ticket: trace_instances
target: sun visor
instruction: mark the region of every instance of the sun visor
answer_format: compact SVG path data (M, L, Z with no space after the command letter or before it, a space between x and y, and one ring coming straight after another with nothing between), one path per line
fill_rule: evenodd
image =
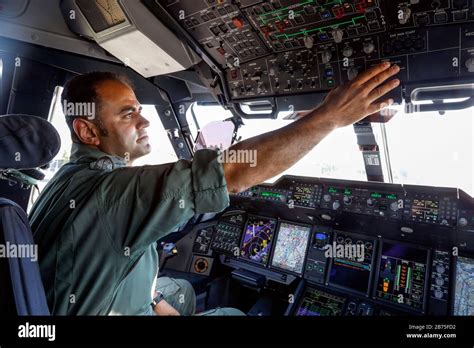
M65 0L60 4L63 14L70 29L77 34L96 41L101 47L146 78L185 70L201 61L188 45L182 41L152 14L142 2L134 0L98 0L94 1L88 0Z

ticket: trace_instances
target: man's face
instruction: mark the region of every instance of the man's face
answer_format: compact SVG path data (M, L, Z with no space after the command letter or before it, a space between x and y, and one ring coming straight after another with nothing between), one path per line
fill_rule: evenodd
M142 109L132 89L127 85L119 81L112 80L101 83L97 88L96 91L101 101L99 110L96 110L108 135L98 135L99 141L98 147L101 151L127 159L131 162L138 158L150 153L151 149L146 130L150 123L140 113Z

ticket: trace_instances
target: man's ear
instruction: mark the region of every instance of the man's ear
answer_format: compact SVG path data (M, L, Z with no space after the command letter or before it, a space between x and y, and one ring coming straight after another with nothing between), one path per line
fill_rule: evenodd
M100 140L98 136L99 134L97 127L91 122L87 120L80 118L75 118L73 122L73 128L76 135L81 142L87 145L91 145L98 146L100 145Z

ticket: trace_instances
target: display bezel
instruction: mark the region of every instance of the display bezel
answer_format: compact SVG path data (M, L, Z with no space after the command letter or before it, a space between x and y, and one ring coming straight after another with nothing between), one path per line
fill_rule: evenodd
M272 255L272 251L274 246L274 241L276 237L276 234L278 230L279 222L278 218L261 215L253 214L247 214L247 218L243 229L241 235L239 246L239 257L235 257L241 261L247 262L253 265L257 265L266 268L268 268L269 263ZM275 229L273 235L272 244L268 253L268 260L264 263L255 261L247 257L243 257L241 253L245 235L249 221L252 217L253 218L267 219L275 221Z
M326 276L325 285L331 288L347 291L350 293L359 295L360 296L370 297L370 294L373 287L373 283L374 279L373 275L376 262L377 255L378 239L373 236L349 232L338 230L334 230L333 233L331 247L333 242L335 242L338 234L343 234L348 235L353 238L357 238L366 240L369 239L373 242L373 253L371 263L371 270L369 273L369 278L367 286L367 291L363 292L341 285L333 283L330 280L331 271L333 267L334 261L334 257L330 258L327 267L327 272Z
M402 242L386 239L381 239L379 245L377 254L377 258L376 271L373 280L372 295L372 299L377 303L381 304L388 305L393 308L406 310L415 313L419 313L424 314L426 311L428 301L429 291L429 282L431 278L431 249L426 247L409 243ZM417 309L405 304L397 303L377 297L377 293L378 281L380 273L381 259L383 247L386 243L394 245L400 245L408 247L415 249L423 250L427 252L426 261L426 269L424 285L423 296L422 309Z
M275 234L275 239L272 245L271 255L270 260L268 264L269 268L287 273L292 274L299 277L303 276L305 270L310 242L313 231L314 226L306 224L300 223L295 222L287 220L279 220L277 228ZM301 272L296 272L283 268L273 265L274 256L277 243L280 234L281 224L284 223L296 226L300 226L305 227L309 229L308 237L307 238L307 242L304 254L304 258Z
M346 296L331 292L331 290L326 289L322 289L318 287L310 285L311 284L304 284L301 291L300 290L298 301L295 302L296 305L294 307L291 314L293 316L297 316L297 312L300 307L301 309L301 306L305 298L305 295L308 289L316 290L317 291L343 299L343 302L341 310L341 314L337 316L344 316L345 311L347 306L348 297Z

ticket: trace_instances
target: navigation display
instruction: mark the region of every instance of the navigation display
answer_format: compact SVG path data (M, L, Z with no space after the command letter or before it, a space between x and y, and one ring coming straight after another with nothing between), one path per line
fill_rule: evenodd
M277 221L274 219L249 215L242 242L240 253L241 257L257 263L265 265L268 263L268 259L271 248Z
M428 250L407 246L407 245L384 242L382 249L378 278L377 283L376 297L388 301L422 311L425 290Z
M329 276L329 283L338 287L351 290L366 295L370 291L370 275L373 267L373 263L376 239L366 237L346 234L339 232L335 236L335 240L332 245L327 246L326 251L332 260Z
M458 257L456 269L456 278L454 308L454 315L465 316L474 316L474 259L462 257Z
M283 222L280 225L276 242L275 248L271 265L275 267L299 274L302 273L308 244L309 236L311 230L310 226L297 225L289 223Z
M342 312L346 299L342 297L324 292L313 288L307 287L299 304L294 315L299 316L338 316L342 315Z
M414 199L412 206L411 213L412 217L415 221L432 222L437 222L439 214L439 201L431 200Z

